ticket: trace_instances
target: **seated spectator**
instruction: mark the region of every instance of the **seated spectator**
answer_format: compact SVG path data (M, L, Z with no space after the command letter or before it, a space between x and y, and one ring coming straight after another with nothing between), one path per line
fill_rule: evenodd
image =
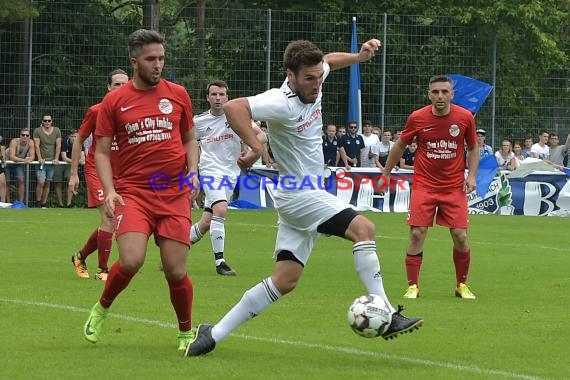
M338 139L336 133L337 133L335 124L328 124L325 128L325 134L322 138L322 145L324 160L324 164L328 166L338 166L339 156L339 144Z
M517 162L517 166L526 158L523 154L522 144L519 142L515 142L513 145L513 151L515 158L515 159Z
M414 139L410 145L408 145L400 159L400 168L403 169L414 170L414 165L415 155L418 145L417 146L417 141Z
M486 132L485 130L480 128L476 130L477 135L478 139L478 143L480 156L480 159L484 157L493 155L493 151L492 147L491 147L485 143L486 136Z
M497 161L501 170L516 170L518 167L518 162L515 158L515 155L511 148L511 142L508 139L502 140L501 147L495 154Z
M570 134L568 135L564 145L559 145L559 137L558 133L551 133L550 136L550 156L549 160L554 166L560 169L565 166L564 162L564 158L570 146Z
M25 172L28 168L24 163L29 163L33 161L35 157L35 146L30 136L30 128L25 127L20 130L20 137L13 138L10 142L9 151L9 156L11 160L23 164L16 164L11 166L11 172L14 173L17 181L18 193L18 201L25 203L25 198L26 190Z
M547 144L549 139L549 134L546 130L542 130L539 134L539 141L531 146L531 157L536 158L543 160L548 160L550 156L550 149Z

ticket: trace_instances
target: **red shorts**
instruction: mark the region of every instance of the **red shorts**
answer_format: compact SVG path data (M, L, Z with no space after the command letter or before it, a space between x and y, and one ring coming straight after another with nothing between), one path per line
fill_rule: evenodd
M191 206L190 193L188 187L181 190L175 187L159 191L132 187L125 191L118 191L126 205L117 204L115 210L115 235L119 236L126 232L140 232L149 236L154 233L155 244L159 237L179 242L190 246Z
M408 214L407 224L411 226L424 227L429 227L433 226L434 216L436 219L436 223L442 226L450 228L468 228L468 207L467 196L461 188L452 192L431 192L423 190L413 189L411 197Z
M88 207L90 208L99 206L104 204L105 200L104 188L99 179L96 173L89 170L85 170L85 177L87 188Z

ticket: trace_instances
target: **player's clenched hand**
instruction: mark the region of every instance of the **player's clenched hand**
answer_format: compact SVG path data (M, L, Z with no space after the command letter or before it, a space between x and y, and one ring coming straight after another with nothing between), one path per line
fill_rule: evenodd
M469 175L465 180L464 185L464 189L465 193L470 193L476 189L476 178L473 177Z
M123 199L120 195L113 191L107 195L107 196L105 200L105 212L108 217L112 218L114 217L114 213L115 207L117 203L123 205L125 204Z
M195 175L190 177L191 186L190 197L191 201L194 202L197 198L200 191L200 181L198 175Z
M379 49L381 46L381 41L377 39L371 39L364 43L363 44L359 53L359 61L362 62L366 61L372 58Z
M252 151L245 151L247 152L242 152L239 157L237 162L239 167L243 170L246 170L252 167L259 158L261 154L257 154Z
M69 189L72 191L73 195L77 195L77 193L79 186L79 182L80 184L79 178L77 174L72 174L70 177L68 185Z
M382 175L378 181L377 184L377 189L379 189L379 191L380 195L384 195L385 193L389 192L390 175Z

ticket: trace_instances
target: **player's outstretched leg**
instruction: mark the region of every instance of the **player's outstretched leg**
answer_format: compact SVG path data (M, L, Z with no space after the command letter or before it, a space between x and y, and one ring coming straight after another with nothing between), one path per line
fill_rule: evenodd
M213 325L209 324L200 324L197 330L195 339L187 346L185 353L185 357L193 356L197 356L207 354L215 348L216 344L212 336L212 331Z
M423 318L416 317L408 318L401 314L401 311L403 311L403 307L400 305L398 305L398 310L392 314L392 321L388 329L382 336L385 340L389 340L395 338L400 334L403 334L408 332L412 332L422 326L423 322Z
M103 323L108 313L108 309L104 308L98 301L92 308L88 319L84 326L84 335L87 340L92 343L96 343L101 335Z

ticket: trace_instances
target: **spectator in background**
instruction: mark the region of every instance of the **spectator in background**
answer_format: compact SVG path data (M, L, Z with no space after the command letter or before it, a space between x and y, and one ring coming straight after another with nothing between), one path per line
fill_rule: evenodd
M396 141L400 138L400 134L401 135L403 130L401 129L396 129L395 132L393 139L394 143Z
M4 203L6 200L7 185L6 178L5 167L6 169L6 148L3 142L3 139L0 135L0 202Z
M492 147L491 147L485 143L486 135L486 131L480 128L476 130L478 140L479 154L480 159L494 154L493 151Z
M346 136L346 127L341 125L337 127L337 138L340 140L345 134Z
M524 141L524 148L523 148L521 153L524 158L532 157L531 153L531 149L533 144L533 138L531 137L526 137L526 139Z
M72 151L74 142L77 137L77 130L73 129L69 131L68 137L63 141L60 159L60 161L64 163L57 166L54 173L54 180L55 190L58 202L59 208L71 207L71 204L73 196L73 188L69 186L66 186L67 192L66 202L64 206L63 193L62 191L64 183L67 184L70 178L72 155ZM80 163L84 164L85 160L84 152L81 153Z
M18 193L18 199L21 203L25 201L26 186L25 179L25 170L27 170L27 165L22 163L29 163L33 161L35 156L35 146L30 137L30 128L25 127L20 130L20 137L13 138L10 143L9 150L9 156L11 160L22 164L13 165L11 169L15 176L17 181Z
M521 162L526 158L523 154L522 143L520 142L515 142L513 145L513 149L514 157L517 162L517 167L520 166Z
M570 146L570 133L567 137L564 145L559 145L559 137L558 133L551 133L550 136L550 156L549 160L554 166L560 169L564 167L564 158Z
M399 165L401 169L415 170L414 169L415 154L418 146L416 137L414 138L411 143L407 146L401 158L400 159L400 163Z
M60 129L54 126L53 115L49 112L45 112L42 117L42 125L34 130L33 136L35 147L35 151L39 165L36 171L37 180L36 193L36 199L38 206L44 209L47 208L47 203L50 189L50 185L54 178L54 169L59 163L59 158L61 150L61 133ZM51 161L51 164L46 164L46 161Z
M362 152L361 161L361 167L373 168L377 167L378 157L378 146L380 142L378 136L372 133L373 124L367 120L363 122L363 132L362 137L364 142L365 148Z
M549 139L549 133L545 130L541 130L539 134L539 141L531 146L531 157L536 158L543 160L548 160L550 156L550 149L547 144Z
M494 153L498 164L501 170L516 170L518 167L518 163L516 159L515 160L515 155L511 148L511 143L508 139L503 139L501 145L501 149Z
M372 129L372 133L375 134L380 140L381 134L381 129L379 127L373 126Z
M394 143L392 140L392 132L389 130L385 130L382 135L382 140L378 147L378 162L377 166L381 169L383 169L386 163L387 158L390 152L394 145Z
M332 124L328 124L325 129L325 135L321 138L323 139L322 144L324 160L324 164L328 166L338 166L339 156L339 145L337 135L336 125Z
M340 157L346 169L348 170L352 167L361 167L361 156L365 148L364 139L363 141L362 135L358 134L358 126L356 121L352 121L348 123L348 133L340 139L339 148Z

